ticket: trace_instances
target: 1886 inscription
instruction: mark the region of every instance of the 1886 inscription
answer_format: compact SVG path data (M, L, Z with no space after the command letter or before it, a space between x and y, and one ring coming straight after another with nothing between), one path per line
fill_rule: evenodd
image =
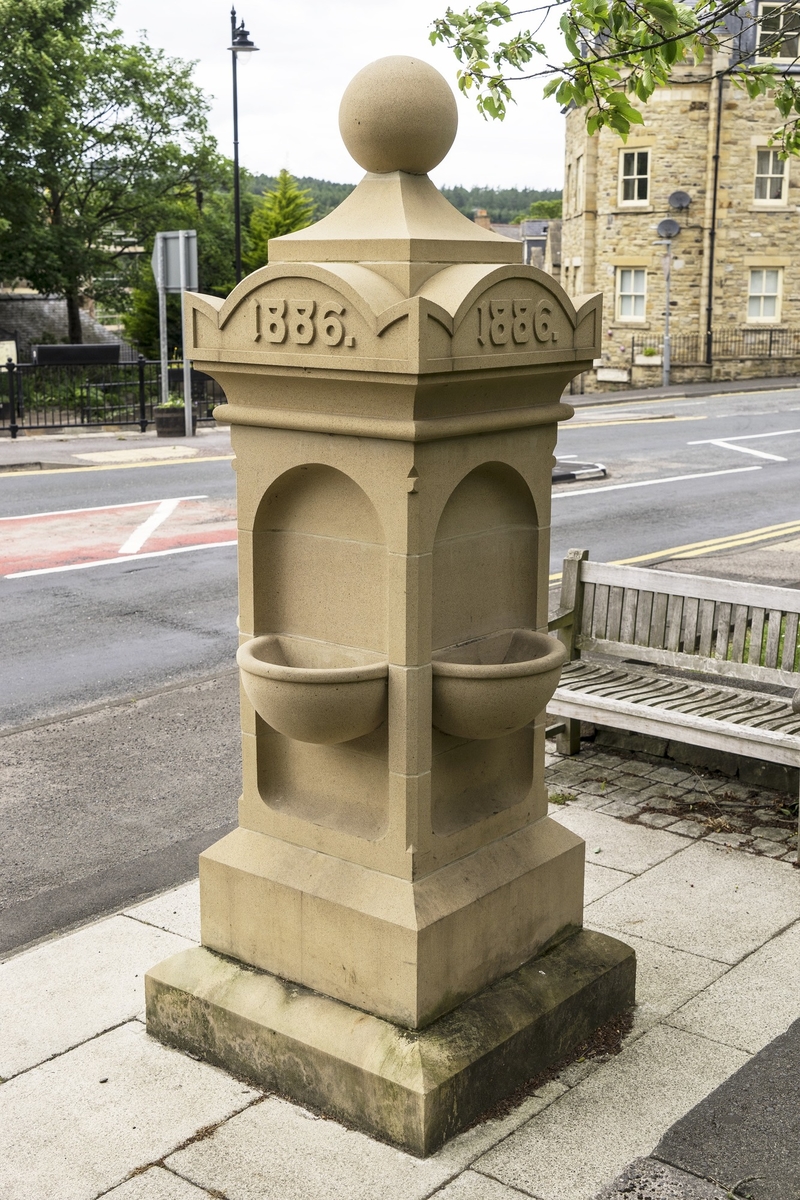
M477 339L481 346L491 345L498 346L521 346L530 342L532 338L541 343L558 341L557 332L553 326L553 307L550 301L544 299L535 304L532 299L499 299L481 302L477 307L478 332Z
M345 313L345 307L336 302L329 302L319 305L313 300L270 299L255 302L253 310L253 340L257 342L263 339L268 343L281 344L287 342L297 345L307 345L318 339L325 345L335 347L343 343L348 348L355 347L355 338L346 334L344 323L341 319Z

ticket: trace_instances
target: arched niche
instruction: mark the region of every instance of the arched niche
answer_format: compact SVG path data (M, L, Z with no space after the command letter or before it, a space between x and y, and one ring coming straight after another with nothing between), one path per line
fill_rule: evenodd
M368 495L347 474L323 464L307 464L291 469L276 480L260 502L254 527L254 608L256 633L286 633L377 651L386 649L386 546L380 519Z
M386 547L381 521L369 497L348 475L324 464L307 464L290 469L273 483L259 505L254 526L253 553L254 634L279 633L380 652L386 649ZM386 831L388 790L386 724L364 738L331 746L296 741L277 732L256 718L258 788L262 800L272 811L364 838L377 839Z
M538 538L538 523L535 504L528 485L518 472L503 462L488 462L470 472L451 493L439 520L433 548L433 649L440 649L510 627L534 628L536 619Z
M524 478L506 463L488 462L470 472L453 490L440 516L433 548L433 649L442 649L510 628L536 628L538 523L534 500ZM433 730L432 753L432 818L434 832L443 837L492 818L525 801L533 784L533 730L529 726L509 735L490 740L466 741Z

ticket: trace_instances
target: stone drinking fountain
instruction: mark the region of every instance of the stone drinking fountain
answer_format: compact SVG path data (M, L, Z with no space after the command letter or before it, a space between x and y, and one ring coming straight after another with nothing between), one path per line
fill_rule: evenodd
M600 297L576 307L556 281L521 261L521 245L477 226L451 207L426 176L452 145L457 125L456 102L444 78L422 61L394 56L369 65L348 85L339 114L343 140L367 175L337 210L313 226L270 242L270 264L247 277L224 301L200 294L187 298L186 353L223 386L228 401L214 415L231 426L238 490L241 703L244 783L237 828L200 857L202 945L161 962L147 976L147 1026L154 1037L422 1156L430 1152L634 1002L635 957L620 941L582 929L584 844L548 814L544 769L545 706L558 681L565 648L547 633L551 474L558 422L573 415L561 398L565 386L600 354Z

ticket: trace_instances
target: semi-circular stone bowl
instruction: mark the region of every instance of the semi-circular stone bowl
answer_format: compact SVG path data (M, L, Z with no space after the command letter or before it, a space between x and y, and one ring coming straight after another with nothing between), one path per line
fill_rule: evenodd
M267 724L282 734L296 740L320 744L334 744L349 741L374 731L386 719L388 666L386 659L372 652L282 635L268 635L254 638L241 645L237 654L244 690L257 712Z
M433 683L433 725L442 732L457 737L480 740L495 738L512 733L530 723L546 706L555 691L567 653L563 644L548 635L525 629L511 629L463 645L435 652L432 657Z

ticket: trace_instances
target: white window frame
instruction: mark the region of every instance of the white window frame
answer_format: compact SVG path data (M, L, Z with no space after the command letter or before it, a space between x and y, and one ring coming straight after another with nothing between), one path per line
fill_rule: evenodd
M618 173L618 206L628 208L650 206L652 152L650 147L633 147L622 149L619 154ZM643 199L637 195L631 199L625 199L625 181L632 179L636 181L645 178L647 194ZM624 175L626 156L634 155L635 175ZM639 173L640 161L638 157L642 154L646 155L647 169L645 174ZM634 188L635 193L640 190L637 184Z
M790 9L783 3L761 3L759 7L759 19L758 32L759 44L757 56L764 61L773 61L794 62L800 54L800 9ZM764 37L763 18L771 8L779 10L780 24L780 29L782 33L785 26L786 15L790 14L794 17L798 28L790 32L790 36L798 41L793 54L783 54L784 45L778 46L778 53L763 54L761 50L761 40L768 40L771 35L769 30Z
M747 323L751 325L775 325L780 323L781 317L783 286L783 267L750 267L748 275L747 310ZM764 300L775 298L775 312L764 314ZM768 284L772 282L767 277L768 273L775 272L775 291L767 290ZM751 301L760 297L759 312L753 314ZM760 285L760 290L753 290L755 284Z
M767 205L771 207L786 206L788 194L788 160L781 160L778 156L779 152L777 148L765 145L756 147L754 183L754 203L758 205ZM766 191L770 190L769 183L774 179L781 179L781 198L759 197L757 193L759 180L767 180ZM769 169L767 173L759 172L759 155L769 154ZM780 173L775 173L774 168L777 163L781 168Z
M615 315L617 321L626 322L642 323L646 320L647 300L647 270L643 267L626 267L618 266L616 270L615 285ZM636 308L635 299L642 296L641 313L622 314L623 303L623 296L630 296L634 298L633 308ZM631 275L631 290L623 292L622 288L624 274L629 271ZM637 290L635 284L639 282L636 278L637 273L641 274L642 290Z

